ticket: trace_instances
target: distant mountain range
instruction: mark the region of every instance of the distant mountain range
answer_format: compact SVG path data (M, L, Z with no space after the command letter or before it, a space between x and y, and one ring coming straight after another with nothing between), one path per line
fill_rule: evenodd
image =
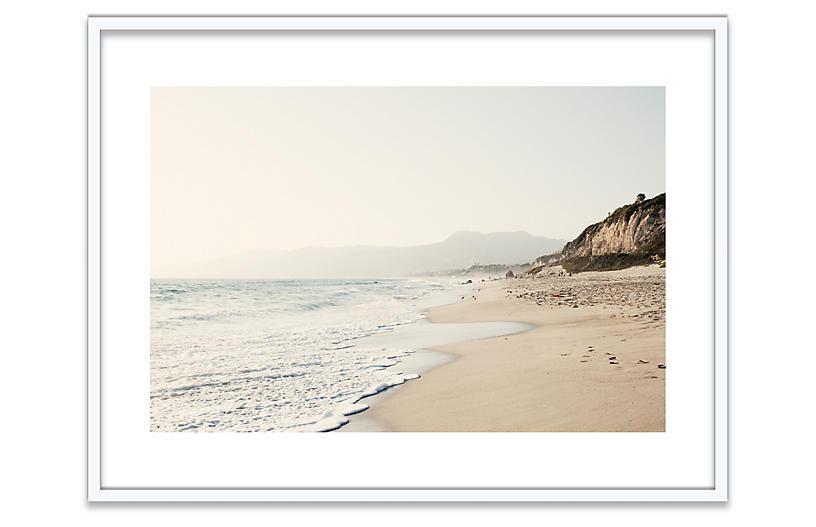
M459 231L439 243L408 247L312 247L289 251L256 251L200 263L157 270L157 278L374 278L407 276L469 267L475 264L518 264L530 262L540 255L560 249L566 241L535 236L523 231L482 234L477 232Z

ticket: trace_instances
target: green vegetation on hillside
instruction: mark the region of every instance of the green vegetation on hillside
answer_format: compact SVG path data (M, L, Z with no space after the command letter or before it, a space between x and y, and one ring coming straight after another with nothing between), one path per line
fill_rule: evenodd
M554 265L560 265L568 272L575 273L586 271L596 271L617 270L632 267L652 264L658 261L665 261L665 234L661 233L639 249L632 253L622 253L608 254L585 257L575 257L559 262Z
M648 214L665 210L665 192L650 199L645 199L645 195L639 194L635 202L619 207L604 219L599 222L589 226L574 240L566 244L561 253L568 257L561 259L555 258L551 261L543 261L545 257L540 258L535 262L543 265L528 270L528 274L534 275L541 271L541 266L561 265L566 271L573 273L585 271L596 271L615 270L665 261L665 231L659 232L651 239L632 253L617 253L587 256L567 256L576 253L576 249L588 244L598 231L605 226L628 223L635 213Z

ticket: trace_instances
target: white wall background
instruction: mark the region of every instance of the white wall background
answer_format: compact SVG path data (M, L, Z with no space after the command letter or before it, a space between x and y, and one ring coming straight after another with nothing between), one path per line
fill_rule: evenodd
M412 525L438 520L493 525L498 519L519 524L624 525L742 525L750 523L803 523L814 516L810 504L814 458L812 443L812 387L816 366L810 316L815 286L806 277L813 254L811 192L814 110L812 52L816 45L811 23L814 10L809 3L780 0L771 4L730 1L628 1L608 2L482 1L317 1L288 2L235 0L229 3L209 1L33 2L5 7L0 22L0 146L0 231L2 238L0 257L0 337L3 455L0 499L4 524L164 525L178 522L214 525L264 521L283 525L319 522ZM85 490L85 16L89 14L729 14L731 35L731 503L698 504L358 505L86 504Z

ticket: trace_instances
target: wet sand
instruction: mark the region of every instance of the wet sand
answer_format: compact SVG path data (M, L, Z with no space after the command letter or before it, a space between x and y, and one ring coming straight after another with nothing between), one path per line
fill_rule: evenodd
M423 374L421 378L399 387L373 403L365 415L365 422L353 420L347 431L377 430L386 431L474 431L601 432L620 431L665 432L665 269L654 266L615 271L583 273L571 276L551 267L541 277L506 279L487 283L458 303L431 309L427 318L434 323L491 322L521 322L534 327L519 334L434 346L430 349L448 354L454 359Z

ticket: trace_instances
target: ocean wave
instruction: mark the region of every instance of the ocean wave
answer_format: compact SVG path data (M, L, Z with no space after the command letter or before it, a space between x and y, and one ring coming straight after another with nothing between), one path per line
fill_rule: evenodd
M400 325L413 323L423 316L416 298L427 294L433 282L381 281L265 281L151 282L151 381L150 428L154 431L321 431L335 428L347 422L347 416L367 408L361 399L415 377L410 373L394 373L395 364L414 350L364 346L364 337L392 330ZM182 291L171 301L152 301L167 290Z

